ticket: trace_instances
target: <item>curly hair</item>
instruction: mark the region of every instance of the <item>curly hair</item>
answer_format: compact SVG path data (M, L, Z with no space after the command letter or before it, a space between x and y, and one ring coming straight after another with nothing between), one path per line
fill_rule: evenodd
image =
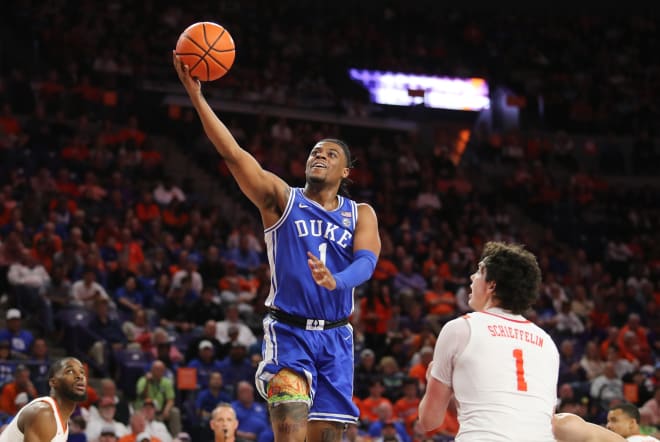
M499 306L516 314L522 314L532 306L538 298L541 282L541 271L536 258L532 253L524 249L523 245L499 242L487 242L484 247L481 259L486 269L486 281L495 283L495 297L499 302Z

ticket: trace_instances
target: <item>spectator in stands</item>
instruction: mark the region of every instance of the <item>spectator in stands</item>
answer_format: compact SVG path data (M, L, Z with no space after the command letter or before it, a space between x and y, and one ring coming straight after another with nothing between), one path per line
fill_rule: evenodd
M592 382L590 388L590 397L595 401L601 405L604 409L608 409L611 401L616 400L624 400L623 387L623 382L616 374L614 365L608 361L605 365L603 374L595 378Z
M113 357L107 358L117 351L126 347L127 340L122 330L121 323L116 319L110 316L110 308L109 301L103 298L99 298L95 303L95 315L88 327L99 339L95 342L90 350L90 353L100 368L112 368L112 366L107 366L108 363L112 364L114 361Z
M227 403L231 402L231 397L225 389L224 386L222 374L218 371L213 371L209 377L208 388L204 389L200 392L195 400L195 411L197 416L201 419L203 424L207 423L211 418L212 412L219 403Z
M381 374L376 363L376 356L373 350L366 348L360 352L359 358L354 371L354 395L361 399L366 398L369 394L369 390L373 380L380 378Z
M171 372L175 373L179 365L183 362L184 358L180 351L173 343L175 338L168 333L163 327L157 327L151 335L152 341L152 346L150 352L153 358L162 361Z
M209 245L203 257L198 270L203 279L203 286L211 288L217 288L220 280L224 274L224 267L221 259L219 246Z
M129 404L124 398L118 395L116 384L112 378L103 378L100 382L100 396L103 398L113 398L115 409L114 419L125 425L129 425L129 419L131 411Z
M198 270L198 263L195 257L188 255L185 261L184 267L175 273L172 278L172 285L175 287L181 286L184 278L190 279L191 288L198 294L202 292L203 286L203 280L201 275Z
M143 410L136 410L130 417L130 432L120 438L119 438L118 442L137 442L140 440L139 437L144 437L146 426L146 421ZM163 442L159 439L154 437L149 437L147 440L150 442Z
M169 430L173 433L177 434L181 427L181 415L179 409L174 405L175 393L173 380L165 376L167 367L161 360L157 360L152 363L150 370L143 376L138 379L136 386L137 398L134 405L136 409L142 409L144 405L149 399L153 400L153 405L155 408L156 419L162 422L168 422Z
M95 302L99 299L105 299L109 301L111 299L103 287L103 286L96 282L97 275L95 269L91 268L84 269L83 277L84 278L73 283L72 290L72 295L75 305L81 306L91 311L94 311Z
M36 322L44 332L48 333L52 332L54 328L52 308L45 296L46 291L50 282L50 277L45 267L39 263L33 256L28 249L24 249L20 261L13 264L9 268L7 278L12 289L17 307L23 311L38 312L39 319Z
M143 412L145 420L145 432L159 439L163 442L172 442L172 433L177 434L180 430L180 422L172 422L175 426L176 430L170 432L165 424L157 418L158 402L154 399L148 398L144 400L143 406L141 411Z
M177 287L172 287L167 299L159 312L160 324L161 326L174 331L175 330L180 333L187 333L195 326L189 310L189 305L186 301L186 292L185 284L190 284L184 282L184 285ZM184 281L189 281L189 278L184 278Z
M136 204L135 209L136 215L139 220L145 225L149 223L155 219L160 219L161 215L161 211L159 206L154 200L152 193L146 190L142 192L141 200Z
M227 356L232 343L221 344L216 337L216 321L210 319L205 322L201 335L189 341L187 347L185 355L185 360L190 361L197 356L200 343L205 340L210 342L213 346L215 357L220 360Z
M212 286L210 287L204 287L199 298L193 302L193 303L190 307L190 315L196 325L200 326L204 325L207 321L211 320L215 321L220 320L224 317L223 309L219 302L216 301L215 297L216 293Z
M41 338L38 338L34 340L29 357L30 361L29 367L30 369L30 376L40 396L45 396L50 394L50 387L48 381L48 373L51 363L49 355L49 350L45 339Z
M121 326L123 332L127 340L127 347L132 347L139 348L146 352L151 350L152 347L151 342L152 337L151 330L148 320L146 311L143 309L138 309L133 312L132 318L123 322Z
M222 345L230 341L229 332L230 328L236 328L238 331L238 336L237 341L249 349L257 343L257 338L249 327L243 322L239 316L239 310L237 304L230 304L225 307L225 319L222 321L218 321L216 325L216 336Z
M393 403L403 394L403 387L406 376L402 370L401 371L395 358L391 356L383 356L379 363L379 370L385 390L383 395Z
M45 298L51 303L54 315L61 309L69 306L73 302L71 282L67 276L67 265L56 262L53 267L50 282L44 294ZM65 241L65 251L66 249L66 243Z
M180 187L176 185L171 177L165 176L158 184L153 191L154 200L162 207L168 206L172 200L176 199L181 202L186 201L186 196Z
M252 275L261 262L261 258L258 252L251 248L250 247L250 241L248 236L240 236L238 246L232 247L228 249L225 255L225 259L235 263L238 271L241 275L248 276Z
M221 365L219 360L215 358L214 347L211 341L207 340L202 340L198 345L198 356L189 362L187 366L196 369L198 388L200 389L204 389L208 387L210 377L213 372L219 372L221 368Z
M0 331L0 341L10 341L12 354L18 357L24 358L29 354L34 338L31 332L22 328L22 315L19 309L11 308L6 312L6 329Z
M102 397L99 402L98 407L98 415L91 415L86 427L85 431L88 441L92 442L101 440L100 439L101 432L108 428L113 430L116 437L120 437L129 433L128 428L122 423L115 420L115 410L116 412L114 398L108 397Z
M419 354L419 361L415 364L410 367L408 374L409 377L417 379L421 388L426 385L426 372L428 368L429 363L433 360L433 347L429 346L425 346L420 349Z
M244 380L248 381L253 379L257 367L253 366L250 356L246 347L239 342L235 342L230 349L229 354L219 362L219 371L223 374L223 378L228 385L234 385L238 382Z
M18 405L16 402L17 396L24 392L28 397L28 402L38 396L38 393L30 378L30 372L26 365L19 364L14 371L14 380L4 385L0 394L0 411L4 412L12 416L16 415L18 411Z
M394 403L393 408L394 416L403 421L406 427L408 434L412 434L415 421L417 420L419 403L421 399L418 386L418 381L413 378L406 378L402 388L403 396Z
M425 308L428 313L426 317L435 333L439 333L441 326L456 315L456 301L454 293L447 289L446 282L444 278L438 275L431 276L431 287L424 292L424 296Z
M415 270L415 263L413 257L405 257L399 271L393 280L393 287L395 295L399 297L413 298L422 293L427 287L427 282L421 274Z
M375 439L381 437L385 440L397 440L403 442L410 442L411 439L406 430L405 423L394 416L392 403L386 402L382 402L375 407L375 412L377 419L370 424L368 428L368 434Z
M15 368L16 364L16 360L11 357L11 349L10 342L5 339L0 340L0 385L3 385L13 380L13 375Z
M559 344L560 361L558 383L570 382L573 383L578 382L582 382L586 380L586 374L580 363L580 356L576 353L574 340L566 339Z
M138 310L150 307L151 303L146 294L139 288L135 277L128 277L123 286L118 289L115 294L116 302L120 310L129 314L131 314Z
M257 440L259 436L269 426L266 407L261 403L255 402L254 389L252 381L240 381L236 387L236 400L230 403L235 412L238 423L238 427L236 433L237 438L243 438L249 440Z
M650 424L660 428L660 384L655 384L654 396L643 404L640 408L640 413L649 415ZM655 371L658 371L657 367Z
M383 404L388 404L391 408L392 404L390 400L383 396L385 390L381 379L378 377L372 379L369 385L369 395L360 401L359 407L360 413L360 422L368 428L375 422L379 419L377 409Z
M603 373L605 362L601 356L598 348L597 341L593 340L586 343L584 354L580 360L580 364L586 374L587 380L591 381Z

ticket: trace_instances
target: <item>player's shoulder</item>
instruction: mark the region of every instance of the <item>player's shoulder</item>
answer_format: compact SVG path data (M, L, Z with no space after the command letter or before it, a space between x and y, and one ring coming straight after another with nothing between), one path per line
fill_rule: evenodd
M23 425L27 424L29 425L44 422L53 421L55 417L55 412L51 404L44 398L37 398L25 407L21 414L21 418Z

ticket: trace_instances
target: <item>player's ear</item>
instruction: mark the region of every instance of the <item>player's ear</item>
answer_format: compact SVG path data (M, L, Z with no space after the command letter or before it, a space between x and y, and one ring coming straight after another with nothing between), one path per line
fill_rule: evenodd
M342 178L348 178L348 177L350 173L350 168L346 167L343 170L342 174Z

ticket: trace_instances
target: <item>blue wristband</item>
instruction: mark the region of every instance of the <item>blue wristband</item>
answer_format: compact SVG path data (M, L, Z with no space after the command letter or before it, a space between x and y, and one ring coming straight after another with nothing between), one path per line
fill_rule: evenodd
M347 268L340 272L333 275L336 282L336 286L335 290L340 290L351 289L367 281L372 275L375 269L377 262L377 256L371 251L366 249L362 249L354 252L354 260Z

